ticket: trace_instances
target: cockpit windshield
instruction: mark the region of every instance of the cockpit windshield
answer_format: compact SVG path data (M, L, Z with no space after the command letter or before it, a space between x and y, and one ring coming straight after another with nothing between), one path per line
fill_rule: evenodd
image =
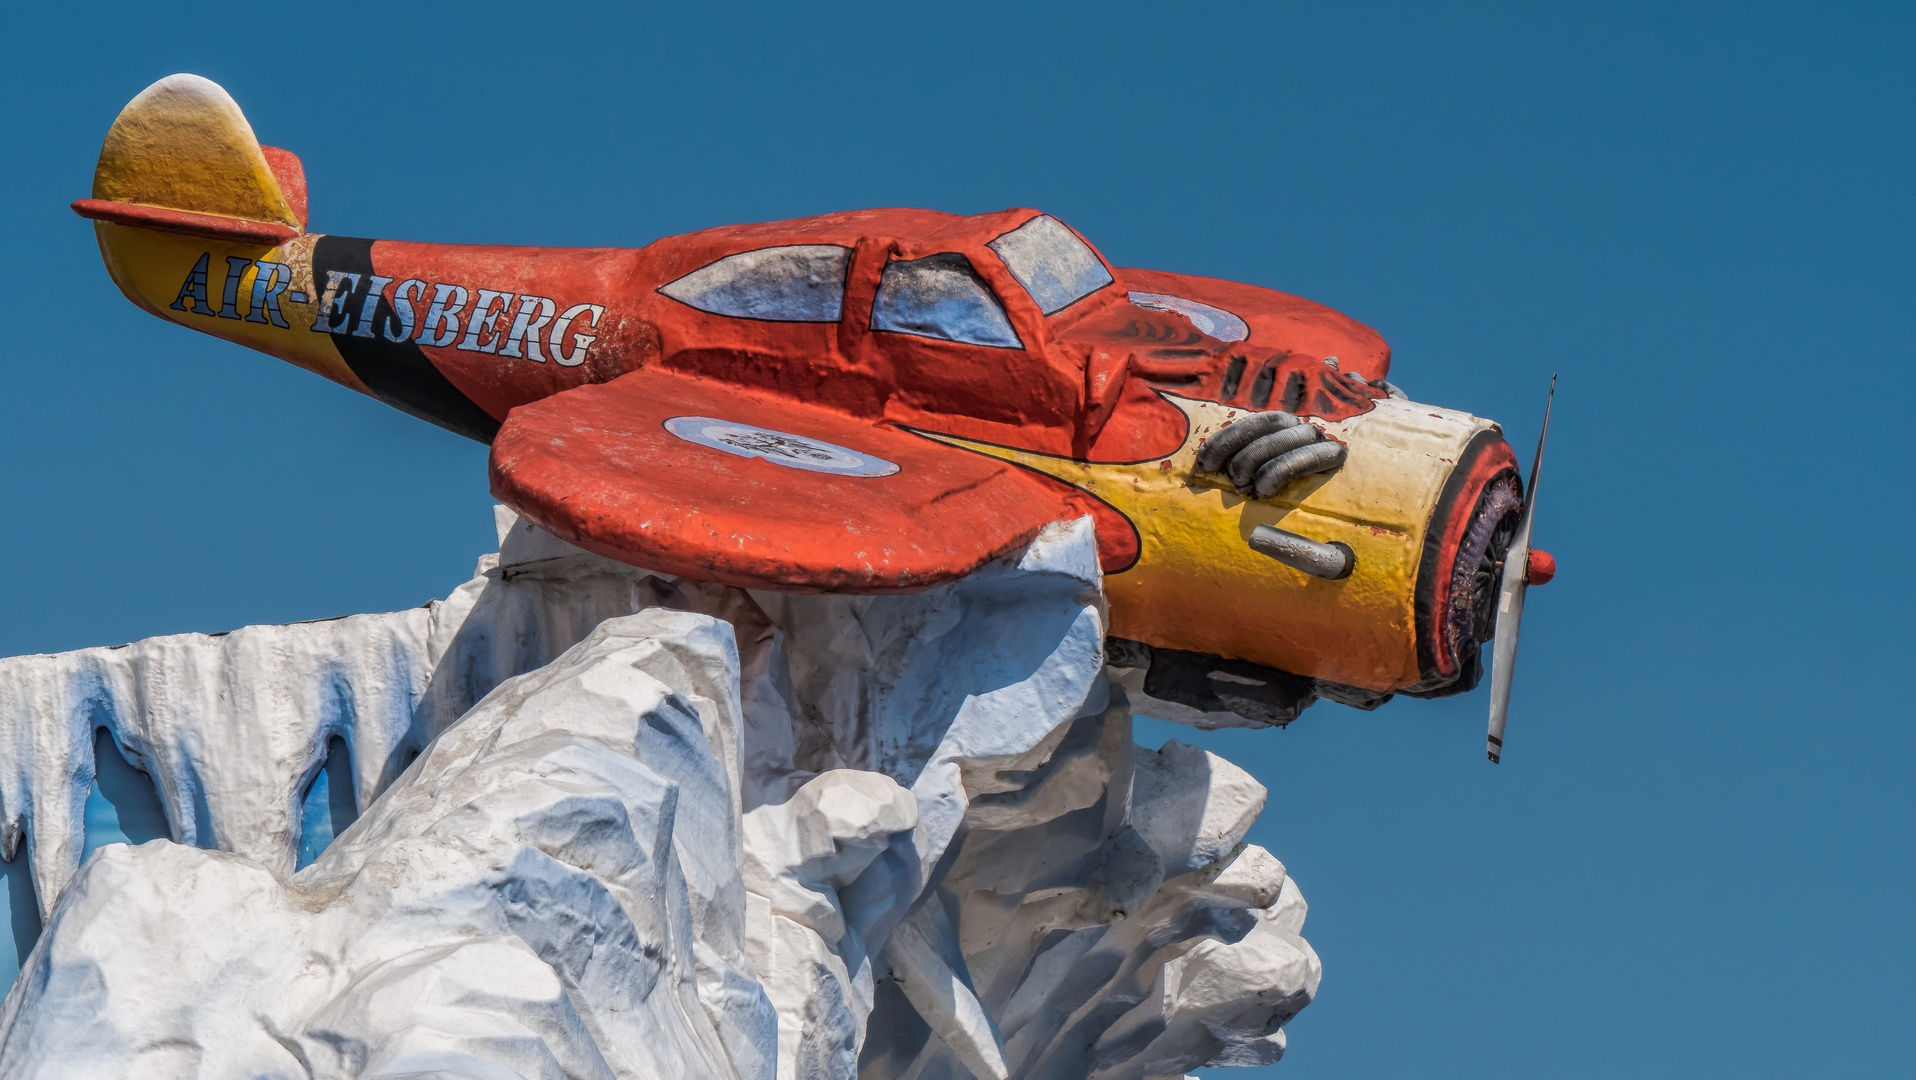
M1113 278L1095 253L1064 224L1047 215L1041 215L990 242L988 246L1001 258L1014 277L1031 295L1046 316L1054 313L1112 282Z

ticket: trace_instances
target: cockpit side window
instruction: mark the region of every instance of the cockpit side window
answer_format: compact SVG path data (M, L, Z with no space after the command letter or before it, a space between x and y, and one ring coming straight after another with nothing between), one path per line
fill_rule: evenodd
M1020 348L1024 345L1012 327L1001 303L962 253L946 252L914 260L892 260L885 266L874 301L871 323L872 330L897 332L993 347Z
M1113 277L1093 251L1064 224L1049 216L1041 215L990 242L988 246L1002 259L1012 274L1031 295L1046 316L1054 313L1112 282Z
M837 245L790 245L757 249L719 259L660 288L660 293L700 310L730 317L775 321L806 322L836 322L840 319L851 249Z

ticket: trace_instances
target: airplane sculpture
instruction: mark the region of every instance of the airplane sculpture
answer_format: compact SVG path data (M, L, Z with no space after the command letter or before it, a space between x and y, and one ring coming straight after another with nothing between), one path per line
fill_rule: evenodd
M141 92L108 131L90 197L72 205L94 223L107 270L131 301L159 317L267 352L490 447L492 491L528 519L580 548L648 569L749 588L869 593L918 590L952 580L1026 544L1049 523L1088 516L1094 521L1110 610L1110 656L1152 695L1216 722L1286 723L1318 696L1370 708L1396 693L1436 697L1475 686L1501 585L1546 580L1549 557L1527 551L1529 523L1514 455L1491 421L1410 401L1389 383L1390 351L1376 332L1328 308L1268 288L1112 265L1060 220L1027 208L972 216L893 208L710 229L634 248L556 249L379 241L309 232L304 167L291 152L260 145L235 102L212 81L176 74Z

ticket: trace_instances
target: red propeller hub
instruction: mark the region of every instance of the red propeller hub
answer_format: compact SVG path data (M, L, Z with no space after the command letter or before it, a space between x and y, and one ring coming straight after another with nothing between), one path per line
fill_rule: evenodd
M1532 549L1528 554L1526 569L1526 583L1533 586L1545 585L1552 580L1556 572L1556 564L1553 556L1540 549Z

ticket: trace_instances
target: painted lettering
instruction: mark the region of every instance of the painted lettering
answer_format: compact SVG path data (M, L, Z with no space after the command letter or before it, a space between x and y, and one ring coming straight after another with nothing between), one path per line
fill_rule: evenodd
M352 335L372 339L374 318L379 301L383 298L384 289L394 279L374 274L369 276L366 296Z
M411 337L415 322L414 300L423 298L427 285L425 281L416 278L403 281L395 290L392 301L392 310L385 325L380 330L386 341L403 342Z
M210 252L201 255L189 273L170 308L210 316L218 314L208 303L207 273L210 259ZM194 304L189 308L185 302L190 297Z
M248 269L252 266L253 260L245 257L227 256L228 267L224 283L222 307L218 317L239 320L244 316L236 306L242 279Z
M421 345L443 347L452 344L458 337L460 326L458 316L463 310L469 296L468 290L460 286L440 283L434 285L433 301L415 339Z
M577 304L565 311L554 324L549 341L555 361L562 366L575 367L584 363L587 350L592 342L596 340L596 335L572 334L574 349L568 356L561 342L570 330L573 320L582 314L589 312L591 317L587 329L596 329L604 310L603 306L594 304Z
M499 346L499 335L495 329L496 320L510 307L515 294L480 288L464 337L456 347L461 350L494 353ZM483 343L479 340L482 332L491 336Z
M536 362L545 363L540 347L540 333L552 320L557 310L554 300L542 296L525 295L520 297L520 307L513 320L506 342L498 355L517 358L522 356L521 345L523 341L525 351L523 355Z
M280 309L280 298L291 286L293 275L290 266L278 262L258 261L246 321L271 325L281 328L290 328ZM294 294L302 298L304 294Z
M329 270L311 329L322 332L457 349L543 363L550 359L565 367L582 366L599 333L606 309L602 304L582 303L563 308L550 297L408 278L393 286L394 279L383 275ZM244 320L286 326L279 305L282 296L295 303L303 302L304 294L289 291L295 276L287 264L259 261L251 284L250 303L244 305ZM206 257L182 286L175 309L218 315L207 303ZM243 304L234 284L247 270L237 265L228 275L226 309L238 312Z
M360 274L337 271L328 271L328 280L320 298L314 322L310 329L315 332L326 332L345 335L349 329L350 314L346 307L353 291L357 289L361 278Z

